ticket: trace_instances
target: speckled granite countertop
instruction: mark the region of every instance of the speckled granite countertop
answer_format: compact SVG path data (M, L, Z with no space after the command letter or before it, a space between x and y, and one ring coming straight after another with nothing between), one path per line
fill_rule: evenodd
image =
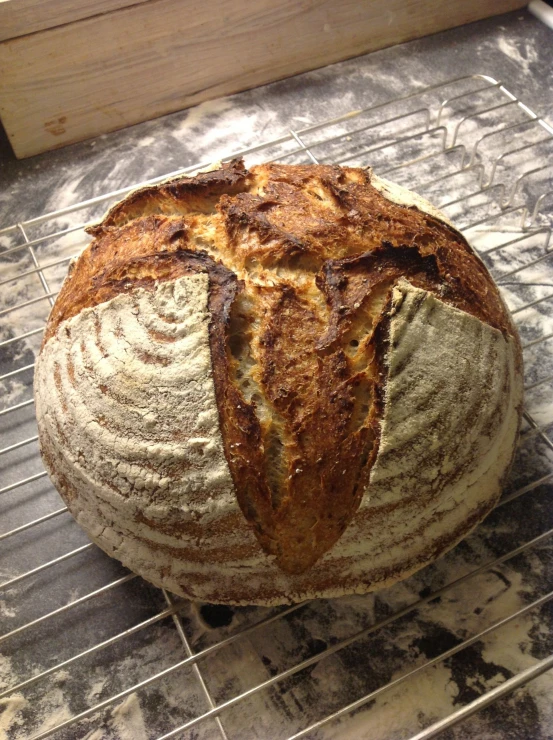
M124 569L92 546L30 577L16 580L30 570L88 544L86 537L66 513L2 540L1 534L58 511L62 504L47 478L41 477L32 404L32 367L7 378L5 374L33 363L49 303L45 300L14 312L9 307L32 300L37 288L20 274L33 268L32 255L18 253L15 233L0 235L0 262L0 451L15 445L0 457L0 583L0 615L0 736L15 740L34 736L64 738L157 738L188 722L266 681L273 683L181 732L175 737L281 740L421 666L416 674L380 692L354 710L308 733L312 739L392 740L409 737L553 652L553 602L545 601L523 611L553 588L553 505L551 497L553 412L551 407L553 351L552 267L543 246L552 222L553 204L547 200L531 231L511 249L504 234L519 235L513 221L501 221L492 234L502 234L501 249L485 259L497 278L518 269L521 259L539 259L540 271L524 281L503 282L506 300L519 316L526 365L527 403L537 427L526 421L504 503L464 542L431 567L379 594L313 602L288 609L229 609L183 603L176 629L163 594L137 578L127 579ZM553 123L553 32L525 12L509 14L337 64L20 162L15 160L5 139L0 139L0 228L199 162L210 161L297 129L464 75L485 74L504 81L509 91ZM444 738L553 739L552 672L442 734ZM67 255L74 244L70 239L42 242L34 252L42 264ZM464 642L516 612L519 616L463 647ZM50 291L57 289L67 265L63 262L49 276ZM436 186L423 193L443 205L447 200ZM176 668L135 691L134 685L179 664ZM200 681L193 661L185 663L188 650L199 654ZM553 162L553 153L539 150L540 162ZM539 536L541 540L511 556L513 550ZM448 214L463 221L466 214L452 206ZM106 705L87 716L88 709L105 700ZM538 303L530 312L522 310L530 300ZM80 723L68 723L77 714L85 713ZM345 646L341 642L359 633L358 639ZM309 659L328 649L323 660ZM1 414L15 403L21 408ZM25 486L13 485L30 476Z

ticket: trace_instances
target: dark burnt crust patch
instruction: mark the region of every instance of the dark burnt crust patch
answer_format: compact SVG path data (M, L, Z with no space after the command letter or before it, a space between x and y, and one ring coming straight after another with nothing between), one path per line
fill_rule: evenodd
M88 230L96 238L82 254L66 280L50 316L44 342L48 341L62 322L83 310L140 287L152 291L158 283L201 271L209 275L209 336L215 391L224 448L240 509L261 545L283 571L296 575L307 571L337 541L357 511L377 455L386 383L393 287L401 277L516 339L514 330L491 277L459 232L416 207L405 207L392 202L371 185L369 171L335 166L264 165L247 170L239 159L217 170L138 190L109 212L101 224ZM246 322L255 327L255 341L248 344L254 365L244 371L258 392L247 399L231 344L233 309L243 300L253 308Z
M394 247L385 240L380 247L372 251L353 257L336 260L327 260L316 277L316 284L323 293L330 308L331 312L327 331L317 344L318 350L328 350L335 346L351 326L359 309L378 285L392 286L400 277L404 277L417 287L427 290L437 290L439 274L434 254L423 258L414 248Z

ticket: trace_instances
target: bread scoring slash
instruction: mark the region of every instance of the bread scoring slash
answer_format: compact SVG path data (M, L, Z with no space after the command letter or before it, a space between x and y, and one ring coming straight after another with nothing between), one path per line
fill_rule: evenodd
M231 604L275 604L379 589L411 574L454 546L494 507L513 454L521 415L522 365L519 338L490 275L460 233L435 208L415 194L378 178L368 170L321 165L260 165L247 169L239 159L192 177L181 177L133 192L89 231L94 239L73 265L51 312L36 369L35 392L41 452L51 478L75 518L100 547L151 582L189 598Z

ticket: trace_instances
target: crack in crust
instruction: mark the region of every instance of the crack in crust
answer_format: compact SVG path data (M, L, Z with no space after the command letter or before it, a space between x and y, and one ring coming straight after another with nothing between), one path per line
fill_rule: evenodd
M369 171L329 166L262 165L247 171L239 159L217 170L141 189L113 208L100 225L88 229L95 238L72 268L51 313L45 335L45 343L66 319L138 286L152 291L157 284L199 271L209 274L210 345L216 397L225 452L241 510L261 545L285 573L298 574L307 570L338 541L360 505L378 449L387 370L386 361L392 290L401 278L509 335L517 337L489 274L459 233L431 214L392 202L371 185Z

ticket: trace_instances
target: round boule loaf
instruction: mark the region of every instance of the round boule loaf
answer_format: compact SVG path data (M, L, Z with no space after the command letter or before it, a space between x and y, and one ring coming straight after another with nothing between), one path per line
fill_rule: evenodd
M152 583L189 598L231 604L276 604L378 589L411 574L456 544L494 507L513 456L522 404L522 360L517 332L485 266L443 214L414 193L379 179L368 170L321 165L258 165L248 170L239 159L209 171L137 190L111 209L100 224L88 229L94 240L73 263L50 315L34 378L40 445L46 469L74 517L101 548Z

